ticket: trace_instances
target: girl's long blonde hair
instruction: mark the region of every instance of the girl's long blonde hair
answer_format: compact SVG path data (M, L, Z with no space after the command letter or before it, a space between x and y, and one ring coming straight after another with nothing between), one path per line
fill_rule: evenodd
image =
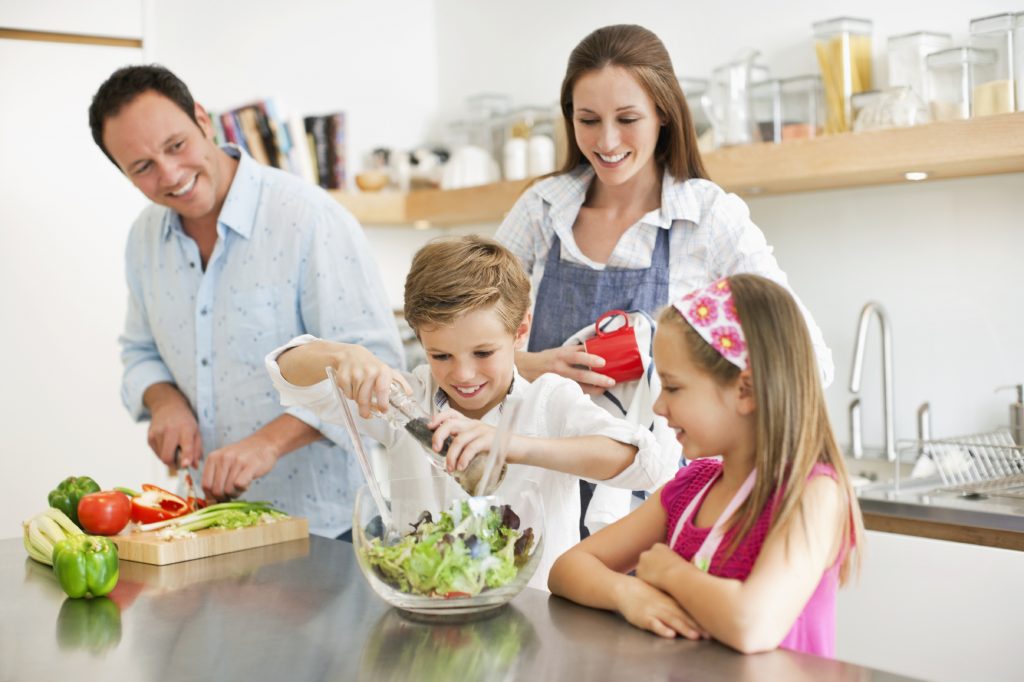
M779 284L758 275L740 274L727 277L747 345L756 403L756 442L755 465L758 472L753 491L729 523L734 530L730 551L751 531L762 511L778 493L768 532L788 523L801 504L809 475L816 463L827 464L834 469L845 509L841 526L836 529L842 539L840 554L840 582L845 583L853 567L859 564L859 554L864 532L862 518L842 456L829 421L816 358L804 318L792 295ZM737 380L740 370L709 345L671 305L661 313L658 323L672 325L682 330L688 351L695 364L712 375L719 384L725 385Z

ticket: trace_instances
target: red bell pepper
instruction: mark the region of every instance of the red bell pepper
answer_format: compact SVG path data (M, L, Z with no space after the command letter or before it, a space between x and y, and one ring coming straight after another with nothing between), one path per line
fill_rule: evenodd
M189 505L184 499L157 486L149 484L142 484L143 493L132 499L132 520L137 523L146 524L182 516L190 511Z

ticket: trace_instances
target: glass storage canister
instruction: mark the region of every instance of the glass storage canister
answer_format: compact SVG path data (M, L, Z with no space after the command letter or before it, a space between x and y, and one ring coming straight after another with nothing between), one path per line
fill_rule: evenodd
M887 39L888 79L890 88L908 86L926 103L930 100L926 59L928 54L952 47L952 39L951 34L924 31L891 36Z
M700 104L701 96L708 90L708 83L707 79L687 77L676 77L679 83L686 100L696 130L696 134L698 138L712 126Z
M760 140L766 142L779 142L816 137L822 133L824 122L824 108L821 78L815 75L805 75L767 81L752 85L752 105Z
M1024 111L1024 12L1021 12L1016 15L1015 40L1015 65L1016 81L1017 111Z
M994 51L962 47L957 47L929 54L926 60L929 73L930 105L933 121L965 119L972 115L972 93L974 89L974 78L979 74L987 78L994 74L996 56Z
M971 48L993 50L995 54L995 62L991 68L980 68L973 76L972 104L971 109L974 117L1015 111L1021 109L1015 98L1015 76L1016 62L1014 36L1016 29L1017 15L1008 13L972 19L969 24L970 42Z
M817 22L812 25L815 37L815 48L823 83L826 107L826 133L838 133L850 130L852 122L851 99L853 94L872 89L872 69L871 40L872 24L870 20L846 17Z
M760 54L755 50L745 48L730 62L713 69L707 91L700 97L701 107L711 126L714 148L746 144L756 141L755 128L751 105L751 85L769 79L769 68L754 61Z

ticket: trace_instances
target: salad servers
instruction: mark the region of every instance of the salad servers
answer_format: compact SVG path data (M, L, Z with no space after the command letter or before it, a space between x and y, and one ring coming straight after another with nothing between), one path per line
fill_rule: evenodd
M364 447L353 415L348 402L341 393L337 383L336 375L332 367L326 367L326 374L329 379L335 399L341 405L345 418L345 424L349 435L353 443L357 458L366 480L371 494L381 515L382 531L380 535L385 544L393 544L399 540L400 534L394 526L391 518L390 505L384 497L378 481L374 474L370 460Z

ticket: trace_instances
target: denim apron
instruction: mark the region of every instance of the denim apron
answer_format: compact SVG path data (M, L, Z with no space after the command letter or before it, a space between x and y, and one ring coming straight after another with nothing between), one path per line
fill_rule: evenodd
M659 227L650 267L645 269L627 269L607 268L598 271L587 266L561 262L561 242L556 233L550 248L534 305L533 323L528 348L531 353L558 347L579 330L596 322L600 315L609 310L642 310L653 316L657 310L668 303L670 275L669 270L669 230ZM580 480L581 508L580 529L581 539L589 535L583 521L594 490L594 484Z

